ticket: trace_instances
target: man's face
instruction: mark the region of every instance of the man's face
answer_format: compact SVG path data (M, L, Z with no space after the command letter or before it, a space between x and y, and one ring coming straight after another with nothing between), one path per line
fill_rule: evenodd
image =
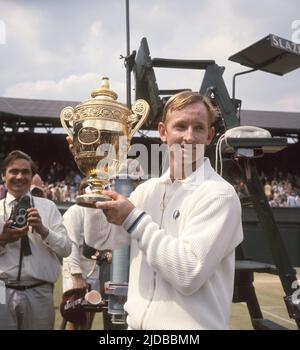
M3 175L3 179L5 182L8 190L11 194L17 198L20 198L24 194L28 192L30 188L32 179L32 172L30 163L24 159L18 159L9 163L6 169L5 175Z
M185 162L194 163L198 157L196 155L196 145L203 145L203 151L206 144L209 145L214 135L214 128L209 126L209 119L208 112L205 106L202 102L196 102L180 110L173 111L168 113L165 123L160 123L159 128L160 136L163 142L166 142L169 148L174 145L179 145L183 153L183 161Z

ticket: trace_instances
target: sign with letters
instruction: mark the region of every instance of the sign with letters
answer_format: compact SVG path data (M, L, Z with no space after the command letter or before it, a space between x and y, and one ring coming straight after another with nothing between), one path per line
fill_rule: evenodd
M271 34L270 37L271 46L285 50L285 51L299 55L300 55L300 44L296 44L296 43L279 37L275 35Z

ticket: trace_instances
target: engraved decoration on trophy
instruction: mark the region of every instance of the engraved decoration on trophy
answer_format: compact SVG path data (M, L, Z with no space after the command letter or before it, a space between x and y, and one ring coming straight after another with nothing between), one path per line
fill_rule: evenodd
M125 153L125 160L132 139L134 135L148 118L150 108L147 102L141 99L137 100L133 105L131 110L124 104L117 101L118 96L114 91L110 90L108 78L104 77L100 88L91 93L91 98L81 103L74 108L68 106L62 110L60 115L62 127L73 140L72 152L76 163L81 172L88 177L88 181L91 188L91 192L77 197L77 204L87 207L94 207L96 201L107 201L112 199L109 196L103 195L102 191L108 186L111 175L111 169L114 169L117 176L121 164L120 159L124 159L121 153ZM126 140L125 145L121 140ZM109 149L105 148L109 145Z

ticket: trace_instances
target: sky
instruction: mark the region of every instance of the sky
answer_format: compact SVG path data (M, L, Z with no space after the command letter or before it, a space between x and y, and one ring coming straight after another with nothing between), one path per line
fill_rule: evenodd
M90 92L99 87L101 77L107 75L110 79L111 88L118 93L120 102L126 102L126 73L121 55L126 56L125 0L17 0L0 0L0 96L45 99L82 101L90 97ZM228 57L272 33L289 40L300 40L300 0L259 0L261 1L239 0L130 0L130 51L137 50L143 37L147 38L150 50L151 57L197 59L214 59L218 65L225 67L224 78L228 90L231 95L233 74L249 69L236 63L229 61ZM242 109L289 111L300 112L300 68L281 77L263 72L256 72L236 78L236 97L242 100ZM156 69L156 73L159 89L182 88L190 88L198 91L204 74L198 71Z

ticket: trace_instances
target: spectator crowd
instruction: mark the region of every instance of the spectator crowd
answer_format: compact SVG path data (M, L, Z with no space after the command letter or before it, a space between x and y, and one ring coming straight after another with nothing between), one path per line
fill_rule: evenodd
M269 201L270 207L300 207L300 172L298 171L294 174L288 172L278 171L275 169L272 175L265 175L263 172L261 175L261 179L264 186L264 190L265 194Z
M300 207L300 172L293 174L289 172L278 171L275 169L273 173L269 173L267 174L262 171L260 174L260 179L266 196L268 200L271 207ZM247 186L241 178L235 177L232 183L240 199L243 199L249 197Z

